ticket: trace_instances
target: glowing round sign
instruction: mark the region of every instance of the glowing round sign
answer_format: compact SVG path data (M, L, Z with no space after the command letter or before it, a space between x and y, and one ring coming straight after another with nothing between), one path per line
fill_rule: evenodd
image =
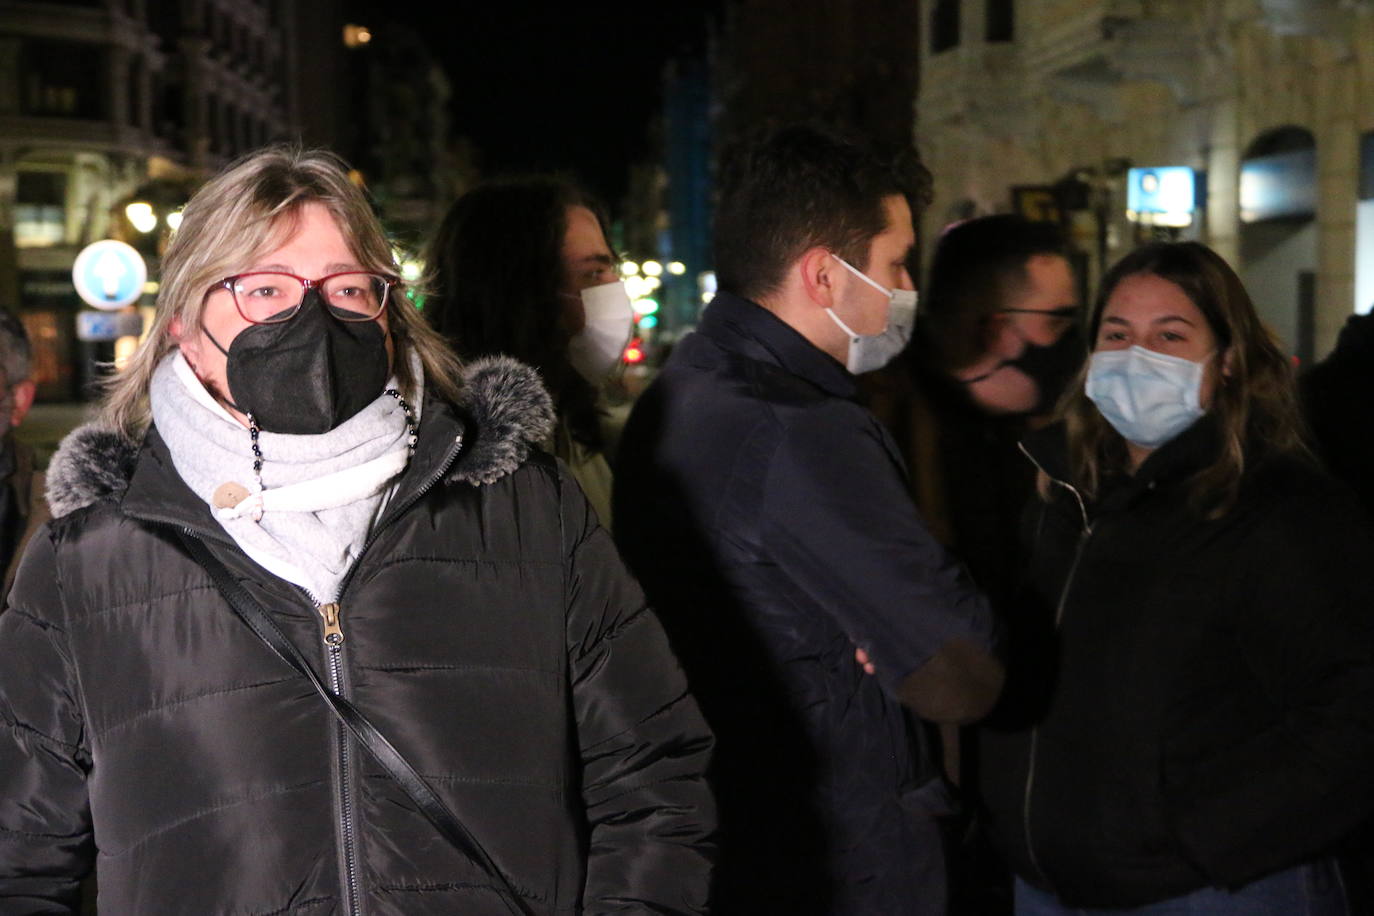
M142 295L147 278L147 268L142 256L131 246L123 242L107 239L90 244L78 254L72 269L73 282L79 296L88 304L99 309L116 310L137 302Z

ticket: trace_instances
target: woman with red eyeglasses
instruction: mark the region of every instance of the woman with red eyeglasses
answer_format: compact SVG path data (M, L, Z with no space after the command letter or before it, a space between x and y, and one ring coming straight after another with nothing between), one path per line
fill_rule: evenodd
M551 403L531 370L506 358L463 366L402 292L382 228L342 163L328 154L273 149L247 156L195 194L165 255L156 318L142 348L110 383L99 421L72 434L55 457L47 480L55 521L32 538L0 625L0 912L75 912L79 880L95 870L102 913L406 913L701 912L706 902L713 806L702 776L711 742L658 625L580 491L561 466L532 449L552 428Z

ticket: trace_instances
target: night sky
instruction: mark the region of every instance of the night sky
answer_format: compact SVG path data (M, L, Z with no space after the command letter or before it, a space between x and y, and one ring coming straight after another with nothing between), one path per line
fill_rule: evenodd
M647 154L649 120L658 109L663 65L669 58L703 54L710 21L719 24L724 0L650 0L552 4L544 0L484 0L480 3L400 4L370 0L377 13L417 28L445 67L453 84L453 132L474 142L484 176L511 171L569 170L615 207L624 193L628 165Z

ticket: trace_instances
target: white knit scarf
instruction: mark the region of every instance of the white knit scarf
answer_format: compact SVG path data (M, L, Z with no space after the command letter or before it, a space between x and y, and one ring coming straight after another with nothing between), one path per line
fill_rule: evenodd
M409 456L408 425L399 401L386 393L332 431L313 435L291 435L260 431L259 443L263 458L260 489L253 471L250 431L210 395L178 350L156 368L149 393L154 423L169 449L175 469L196 495L207 502L220 524L249 557L273 574L306 588L319 604L337 600L340 583L355 562L397 476L404 468ZM226 484L236 484L251 496L235 509L217 508L216 494ZM419 423L420 390L405 393ZM413 377L421 378L418 364ZM394 377L387 386L398 387Z

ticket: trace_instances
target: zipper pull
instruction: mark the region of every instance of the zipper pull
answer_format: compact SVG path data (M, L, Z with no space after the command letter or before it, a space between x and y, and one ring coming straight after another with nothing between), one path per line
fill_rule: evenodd
M323 619L324 625L324 641L329 645L334 647L341 646L344 641L344 637L339 620L340 607L338 603L333 602L326 604L320 605L318 609Z

